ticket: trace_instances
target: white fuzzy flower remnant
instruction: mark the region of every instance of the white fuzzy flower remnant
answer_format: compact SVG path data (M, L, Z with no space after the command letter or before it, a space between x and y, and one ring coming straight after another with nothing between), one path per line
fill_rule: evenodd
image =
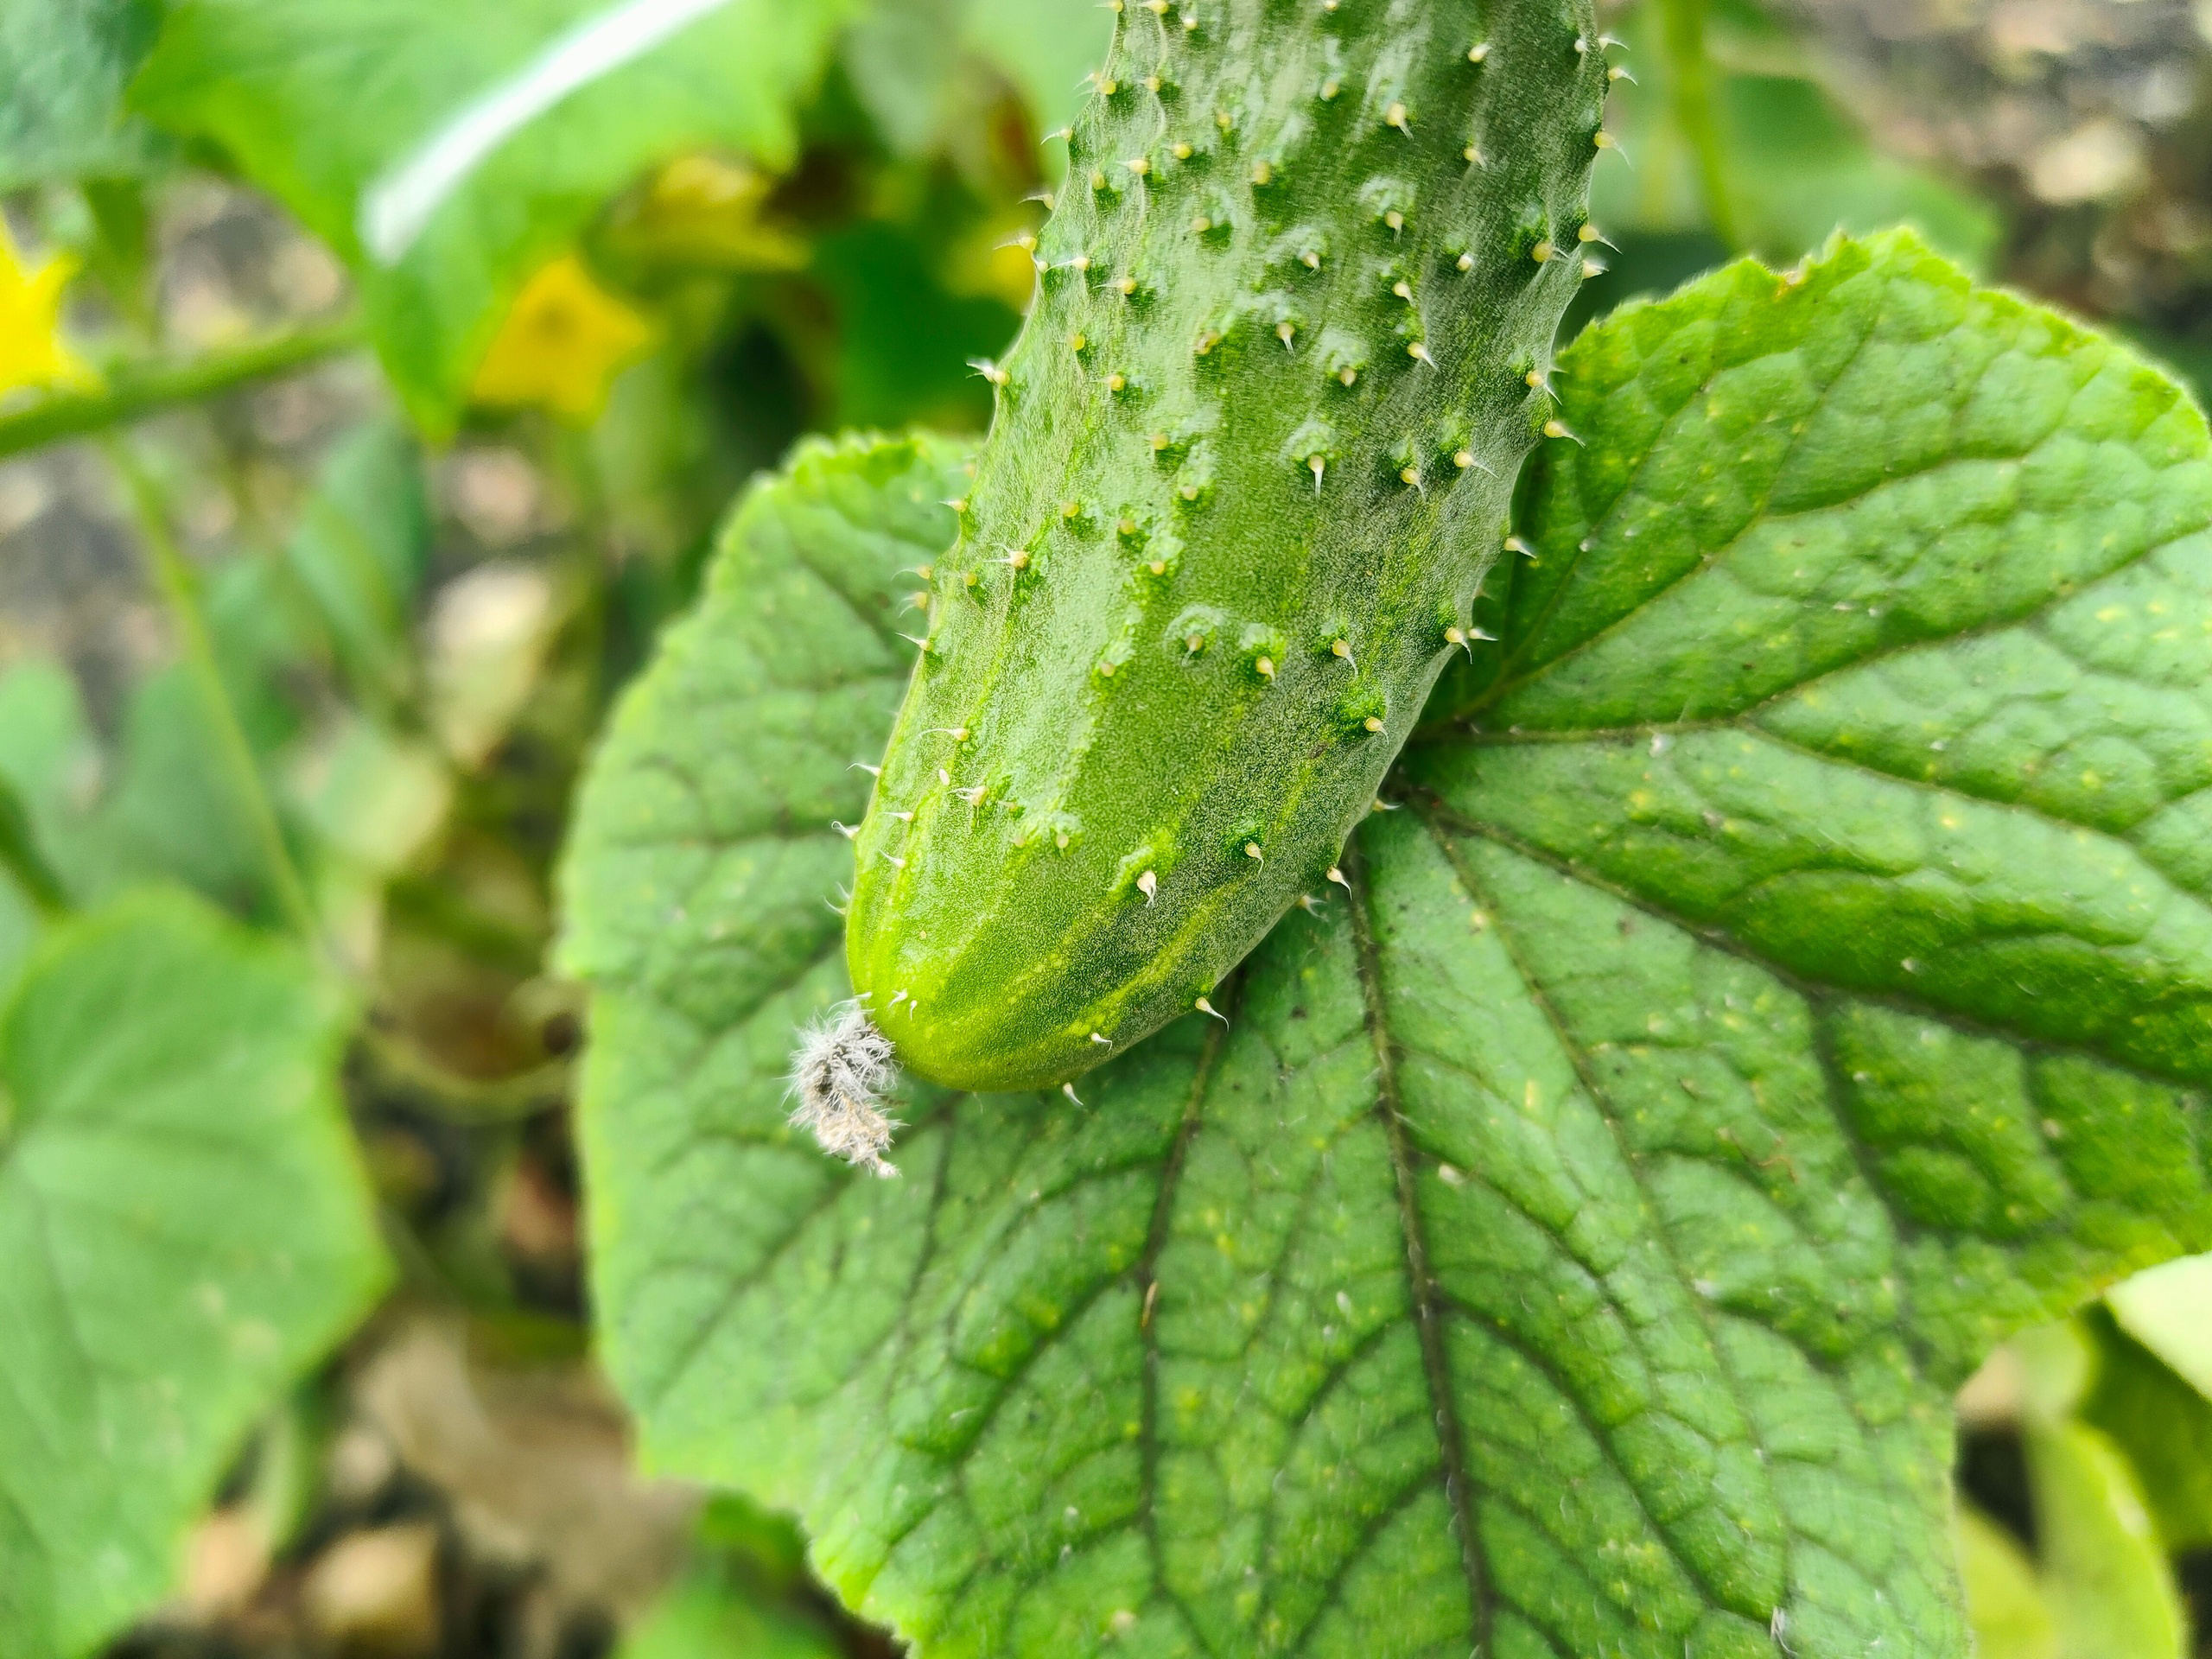
M823 1019L799 1031L790 1079L790 1093L798 1102L788 1120L795 1127L810 1130L824 1150L886 1179L896 1176L897 1169L881 1157L900 1122L884 1111L885 1097L897 1076L891 1042L877 1028L857 999L834 1008Z

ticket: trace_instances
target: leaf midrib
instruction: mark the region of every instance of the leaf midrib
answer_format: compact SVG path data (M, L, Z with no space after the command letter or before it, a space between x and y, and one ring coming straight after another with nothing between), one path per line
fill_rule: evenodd
M2056 833L2087 835L2124 852L2178 894L2212 910L2212 897L2194 887L2140 843L2141 832L2163 814L2212 791L2212 785L2160 798L2159 804L2123 830L2060 815L2044 805L1974 786L1973 779L1917 777L1878 765L1871 758L1840 753L1777 728L1757 718L1760 711L1801 688L1795 687L1729 717L1582 729L1484 732L1457 721L1444 729L1452 747L1504 751L1520 747L1565 747L1580 744L1621 751L1660 737L1669 739L1734 734L1877 782L1967 802L2045 826ZM1439 802L1436 810L1471 830L1478 821ZM1423 749L1446 747L1442 736L1432 735ZM1694 928L1707 925L1675 916L1678 925ZM1813 685L1826 675L1802 683Z
M1518 950L1509 926L1501 924L1493 933L1523 992L1572 1066L1579 1085L1601 1122L1638 1199L1646 1232L1663 1256L1682 1294L1683 1304L1698 1321L1708 1351L1738 1410L1761 1468L1768 1498L1777 1517L1787 1514L1771 1477L1772 1459L1739 1380L1734 1374L1714 1326L1715 1309L1695 1288L1694 1274L1683 1264L1645 1185L1642 1164L1623 1135L1610 1098L1582 1046ZM1427 814L1421 817L1422 828L1466 893L1494 915L1505 914L1459 851ZM1679 1548L1669 1529L1654 1522L1654 1535L1666 1542L1670 1554L1687 1578L1715 1605L1751 1617L1754 1610L1733 1604ZM1783 1530L1783 1595L1788 1598L1794 1582L1790 1560L1796 1538L1785 1521ZM1610 1435L1598 1441L1643 1510L1644 1496L1613 1452Z
M1195 1636L1198 1624L1168 1580L1157 1523L1159 1379L1160 1358L1154 1302L1159 1286L1157 1267L1172 1230L1175 1203L1191 1145L1204 1121L1205 1103L1230 1027L1225 1023L1210 1029L1185 1098L1184 1111L1163 1169L1144 1248L1128 1274L1140 1296L1140 1492L1137 1520L1152 1563L1154 1596L1175 1608ZM1224 1014L1232 1021L1241 1012L1243 975L1236 971L1224 988Z
M1398 1091L1395 1041L1390 1033L1373 935L1363 849L1355 838L1344 853L1356 961L1365 1021L1374 1050L1376 1070L1375 1113L1385 1132L1394 1175L1408 1287L1447 1504L1459 1537L1462 1570L1469 1593L1471 1649L1479 1656L1491 1653L1496 1618L1496 1595L1482 1555L1463 1437L1438 1314L1437 1286L1430 1270L1426 1235L1415 1185L1416 1174Z

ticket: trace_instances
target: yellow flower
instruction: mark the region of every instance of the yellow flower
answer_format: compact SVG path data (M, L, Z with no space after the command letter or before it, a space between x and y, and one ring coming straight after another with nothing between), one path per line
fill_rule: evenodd
M538 270L519 293L474 376L471 394L480 403L505 406L540 405L573 422L588 423L597 416L614 374L651 345L655 333L647 320L599 284L574 254L564 254Z
M618 242L631 256L658 264L697 266L736 271L779 271L803 269L810 255L805 243L765 217L777 181L744 163L706 153L677 158L661 169L647 188L619 205L611 227Z
M60 309L63 291L77 270L75 262L60 256L28 272L3 226L0 226L0 398L20 388L91 389L98 385L97 378L61 340Z

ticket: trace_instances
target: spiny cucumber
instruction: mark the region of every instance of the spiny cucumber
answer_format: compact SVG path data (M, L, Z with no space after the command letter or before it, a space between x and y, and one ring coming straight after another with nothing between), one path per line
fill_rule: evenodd
M1501 541L1518 465L1554 417L1546 382L1557 322L1585 272L1586 207L1609 70L1588 0L1116 0L1112 51L1068 143L1069 172L1034 250L1039 289L1021 336L1002 364L983 365L997 404L951 550L925 570L920 655L857 847L847 952L856 992L907 1068L952 1086L1006 1090L1064 1082L1194 1007L1293 901L1320 887L1450 655L1471 638L1471 604Z

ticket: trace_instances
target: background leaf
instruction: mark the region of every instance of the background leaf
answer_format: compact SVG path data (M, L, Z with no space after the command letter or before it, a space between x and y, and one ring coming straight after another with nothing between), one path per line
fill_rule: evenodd
M418 455L412 442L393 422L366 422L339 440L323 461L285 549L286 562L310 600L355 697L370 709L385 709L410 690L410 629L415 605L428 569L430 537L429 511Z
M709 1502L701 1517L690 1567L624 1641L619 1659L837 1659L845 1651L824 1622L800 1601L808 1586L803 1569L804 1542L788 1520L764 1514L741 1498L722 1496Z
M149 879L175 880L243 915L276 913L269 869L253 830L253 810L226 756L213 711L187 664L172 663L149 674L130 689L114 757L111 785L80 827L47 843L79 897L105 897ZM302 734L304 714L285 677L316 648L314 613L274 558L225 560L207 575L203 603L218 671L248 746L264 762Z
M1371 820L1346 859L1355 893L1289 918L1246 966L1226 1027L1194 1017L1061 1098L912 1098L898 1183L854 1182L789 1132L781 1080L792 1026L845 992L832 886L849 868L829 823L864 810L863 757L906 668L887 630L894 576L950 535L911 448L813 454L734 521L706 598L620 711L584 797L568 868L568 965L597 984L584 1121L605 1351L655 1463L796 1508L833 1585L936 1653L1429 1653L1960 1656L1967 1638L1950 1562L1949 1395L1991 1343L2212 1233L2202 1163L2198 988L2212 966L2183 854L2129 830L2199 788L2212 486L2202 423L2171 385L2048 312L1980 291L1906 237L1842 245L1802 282L1741 266L1592 331L1560 365L1568 425L1534 493L1537 553L1493 595L1498 657L1455 688L1472 724L1437 728L1405 768L1406 809ZM2082 774L2137 748L2128 820ZM2002 686L2034 699L2008 726Z
M2142 1393L2144 1376L2128 1374L2126 1355L2087 1319L2024 1332L2006 1351L2018 1374L2022 1459L2031 1496L2037 1599L2049 1612L2052 1649L2059 1659L2101 1659L2113 1654L2133 1659L2186 1659L2193 1647L2167 1553L2172 1539L2162 1536L2141 1479L2146 1467L2082 1408L2092 1391L2103 1410ZM2139 1435L2157 1421L2147 1417L2130 1425ZM1974 1608L1977 1635L1986 1630L1981 1605Z
M2212 1332L2207 1332L2204 1312L2212 1297L2212 1258L2200 1256L2169 1262L2115 1287L2108 1302L2120 1327L2202 1394L2212 1389Z
M2096 1376L2079 1409L2083 1421L2102 1431L2126 1451L2164 1545L2174 1552L2212 1544L2212 1403L2151 1351L2108 1319L2093 1316L2087 1321L2098 1338Z
M298 855L312 866L335 863L390 874L423 842L442 816L447 785L437 756L410 731L423 696L412 634L429 556L429 510L417 448L389 416L352 428L334 441L302 501L284 548L213 561L199 576L217 671ZM29 660L0 678L0 771L25 805L31 849L52 868L65 898L90 903L152 880L179 882L246 917L274 912L269 874L201 690L179 663L158 666L126 689L112 751L103 755L69 673L57 664ZM24 919L0 898L0 972ZM365 713L336 714L319 691L335 677Z
M290 948L254 939L181 895L148 892L55 929L36 951L0 1020L0 1326L10 1334L0 1356L0 1649L26 1659L83 1653L166 1591L177 1568L181 1537L253 1420L370 1306L384 1283L384 1261L334 1088L342 1023L336 1001Z
M652 164L700 146L728 145L775 168L789 163L797 145L791 106L816 81L844 10L842 0L728 0L628 62L571 92L499 143L440 204L416 238L372 247L362 226L370 193L476 100L530 70L563 36L622 9L606 0L187 0L174 10L133 93L138 105L167 127L220 144L250 178L280 198L353 268L385 365L416 419L434 433L449 430L466 386L509 303L531 273L572 242L608 196ZM356 112L343 122L321 118L333 107Z
M80 818L80 808L97 777L99 752L73 681L67 672L50 664L35 661L17 664L0 678L0 785L12 798L20 820L21 842L10 850L10 879L0 885L0 987L9 983L39 932L46 892L66 899L68 882L54 849L68 844Z
M845 62L855 91L894 147L918 153L939 141L976 99L979 90L963 69L976 63L990 66L1014 85L1041 131L1071 123L1087 91L1085 75L1103 61L1111 36L1110 21L1091 0L881 0L861 11L846 42Z
M837 1659L839 1650L826 1634L791 1618L760 1608L745 1593L710 1576L694 1573L669 1591L620 1649L620 1659Z
M202 696L182 668L169 664L135 684L125 702L115 753L104 756L69 672L58 664L33 658L0 677L0 769L23 806L32 849L49 868L67 899L93 901L152 880L176 880L244 912L264 902L264 875L251 849L243 808L223 766ZM296 716L273 695L266 677L268 634L283 632L259 568L243 562L223 568L214 586L225 600L224 668L254 738L265 748L289 735ZM0 943L0 963L10 959L10 947Z
M2132 1467L2107 1436L2078 1422L2063 1421L2029 1429L2025 1446L2042 1528L2038 1541L2046 1601L2052 1607L2060 1659L2099 1659L2113 1653L2151 1659L2186 1659L2186 1626L2163 1551Z
M10 0L0 16L0 192L46 182L133 175L144 171L162 150L156 135L122 111L122 92L153 40L161 18L160 0Z
M839 312L841 326L836 375L836 413L844 424L868 428L918 410L951 430L988 422L988 411L975 409L974 388L979 382L969 359L1002 349L1019 318L998 298L948 294L932 280L919 245L889 225L867 221L824 239L818 251L816 272Z
M2001 1528L1970 1506L1962 1505L1959 1515L1958 1540L1961 1572L1972 1616L1978 1659L2057 1659L2057 1630L2033 1566L2023 1548Z

